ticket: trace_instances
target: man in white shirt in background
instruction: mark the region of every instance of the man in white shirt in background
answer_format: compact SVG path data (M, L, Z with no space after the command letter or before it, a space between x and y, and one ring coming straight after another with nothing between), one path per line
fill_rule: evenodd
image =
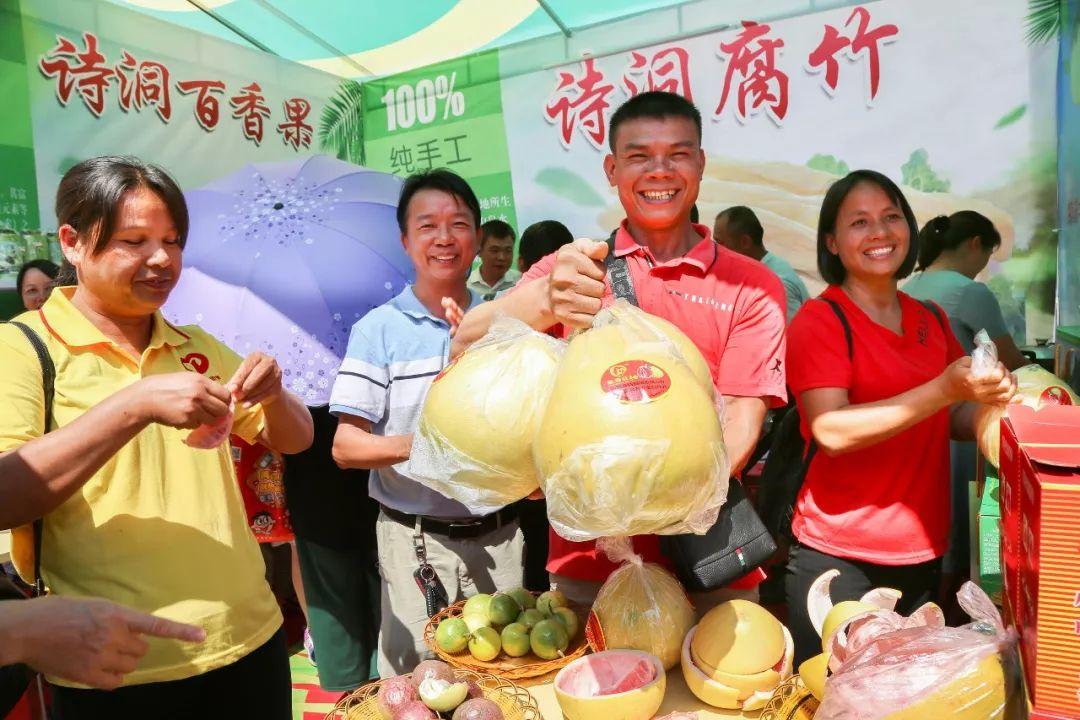
M789 325L801 305L809 299L810 295L805 285L792 266L781 257L767 251L763 243L763 228L754 212L746 206L733 206L720 212L715 219L713 235L718 242L727 248L761 262L780 278L785 289L787 321Z
M515 239L515 231L509 224L501 220L489 220L481 225L481 238L478 256L481 262L471 273L467 282L469 289L486 301L494 299L497 293L513 287L521 276L520 272L512 269Z

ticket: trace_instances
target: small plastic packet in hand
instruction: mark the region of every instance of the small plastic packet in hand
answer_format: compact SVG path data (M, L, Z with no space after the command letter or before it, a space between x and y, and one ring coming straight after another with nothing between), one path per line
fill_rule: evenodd
M228 413L212 423L201 425L193 430L184 441L189 447L207 450L216 448L228 439L231 433L233 422L233 413L234 403L230 402Z
M974 337L975 346L972 352L972 373L977 378L983 378L989 376L998 365L998 355L996 345L989 337L986 330L982 329Z

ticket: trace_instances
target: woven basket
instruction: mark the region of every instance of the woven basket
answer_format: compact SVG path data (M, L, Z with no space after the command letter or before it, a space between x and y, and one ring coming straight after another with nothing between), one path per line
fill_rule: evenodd
M777 687L769 701L762 710L759 720L812 720L819 706L818 702L801 681L798 675L794 675Z
M583 631L571 642L564 656L553 660L543 660L531 653L515 659L501 653L494 661L486 662L475 659L467 650L455 656L445 652L438 647L435 641L435 631L438 625L443 619L462 616L465 601L461 601L444 609L430 619L425 627L423 637L426 644L440 659L455 667L494 675L511 680L522 680L547 676L559 670L588 651L588 643ZM579 608L574 608L582 622L584 629L585 620Z
M482 689L484 697L496 703L503 712L504 720L543 720L538 704L527 690L505 679L488 674L459 669L454 672L458 681L473 681ZM377 705L377 694L384 681L379 681L363 686L340 700L332 711L325 716L325 720L384 720Z

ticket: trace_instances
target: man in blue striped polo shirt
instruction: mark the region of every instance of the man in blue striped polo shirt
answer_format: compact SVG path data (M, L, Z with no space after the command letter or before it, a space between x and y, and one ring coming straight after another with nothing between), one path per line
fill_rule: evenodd
M416 425L431 381L447 364L451 333L441 305L446 297L464 309L481 302L465 285L477 247L480 210L476 196L464 180L448 170L434 170L407 178L396 211L403 244L416 269L416 282L387 303L371 311L353 326L347 351L332 392L329 408L340 417L332 454L342 468L370 468L370 495L382 505L377 527L382 602L378 665L382 678L409 672L427 653L421 636L428 617L428 600L414 577L423 559L433 567L451 602L472 594L516 587L522 584L522 536L513 506L490 515L476 516L467 507L409 478L406 469Z

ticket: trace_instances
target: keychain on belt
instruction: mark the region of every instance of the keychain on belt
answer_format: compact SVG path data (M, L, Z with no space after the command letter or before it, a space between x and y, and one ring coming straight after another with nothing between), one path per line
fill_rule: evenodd
M450 604L447 592L435 569L427 560L426 545L422 529L422 520L418 515L415 520L413 539L418 568L414 573L414 579L425 599L426 609L428 617L432 617Z

